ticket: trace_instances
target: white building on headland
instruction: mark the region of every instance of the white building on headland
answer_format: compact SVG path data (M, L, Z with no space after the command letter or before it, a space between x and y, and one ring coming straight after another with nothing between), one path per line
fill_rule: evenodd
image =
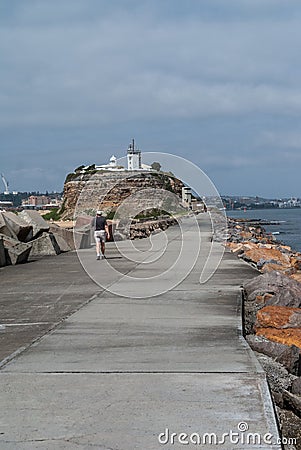
M95 166L95 169L98 170L114 170L118 169L117 162L117 158L113 155L112 155L108 164L98 165Z
M141 160L141 151L137 148L135 146L135 141L133 138L132 141L129 145L127 152L127 160L128 170L140 170L142 169Z
M127 151L127 168L122 167L117 165L117 159L113 154L108 164L98 165L97 164L94 169L104 171L102 170L115 171L152 171L153 169L148 165L142 164L142 160L141 151L137 148L135 144L134 138L129 145ZM88 166L83 169L83 172L90 167Z

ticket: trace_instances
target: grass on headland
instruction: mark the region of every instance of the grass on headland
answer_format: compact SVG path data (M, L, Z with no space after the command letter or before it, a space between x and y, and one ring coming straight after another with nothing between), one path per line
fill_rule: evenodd
M60 208L54 208L53 210L48 213L47 213L41 216L46 220L51 220L56 221L60 220L61 216L62 215L58 213L59 209Z

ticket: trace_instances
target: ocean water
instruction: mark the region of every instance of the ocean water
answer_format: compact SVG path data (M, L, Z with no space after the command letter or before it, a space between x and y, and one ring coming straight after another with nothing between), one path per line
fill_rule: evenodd
M277 221L278 225L263 225L266 230L275 234L276 239L292 247L292 249L301 252L301 208L296 208L294 209L268 209L240 211L227 211L227 216L235 218L257 219L261 219L269 221Z

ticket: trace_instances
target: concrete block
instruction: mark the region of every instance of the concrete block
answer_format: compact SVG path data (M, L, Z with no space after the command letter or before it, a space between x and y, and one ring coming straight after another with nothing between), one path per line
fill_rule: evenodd
M31 256L34 257L56 255L60 253L60 248L53 234L49 233L43 233L41 236L31 242L32 246Z
M39 236L44 232L50 231L49 230L49 224L43 218L39 213L38 211L34 210L23 210L18 216L27 223L32 226L33 230L33 238L37 238Z
M64 228L59 226L55 224L51 224L50 227L50 232L54 234L56 238L59 236L64 239L64 240L70 248L72 250L76 249L75 248L74 238L73 234L73 230Z
M54 237L60 249L60 252L67 252L71 250L71 248L63 237L59 234L55 233L51 233Z
M6 265L6 260L5 249L3 239L4 238L0 238L0 267L2 267Z
M19 241L23 242L27 242L31 240L33 236L33 227L23 220L22 218L11 212L2 212L4 219L4 220L7 226L11 231L17 238Z
M31 248L31 243L25 243L8 237L4 237L3 242L5 250L6 265L14 265L19 264L26 263L30 254Z
M75 231L74 234L74 238L75 248L78 249L83 249L90 248L91 246L91 234L90 230L85 232L81 232Z
M60 227L54 224L50 224L50 232L54 233L55 236L58 235L64 239L71 250L78 249L90 248L92 239L91 236L92 231L90 225L87 224L80 228L73 231L73 229L68 229Z
M13 232L8 226L4 218L4 212L0 212L0 234L2 234L9 237L16 239L17 239L17 236Z

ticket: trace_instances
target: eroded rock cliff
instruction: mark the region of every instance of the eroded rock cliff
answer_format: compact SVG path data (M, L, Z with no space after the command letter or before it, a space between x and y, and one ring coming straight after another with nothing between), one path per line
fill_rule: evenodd
M72 219L77 209L81 211L84 209L87 210L104 209L106 212L114 210L126 199L134 194L152 189L169 191L181 197L181 191L184 184L178 179L168 174L161 172L132 172L126 171L122 172L104 171L99 171L92 174L79 174L71 178L67 178L64 187L64 201L60 213L63 220Z

